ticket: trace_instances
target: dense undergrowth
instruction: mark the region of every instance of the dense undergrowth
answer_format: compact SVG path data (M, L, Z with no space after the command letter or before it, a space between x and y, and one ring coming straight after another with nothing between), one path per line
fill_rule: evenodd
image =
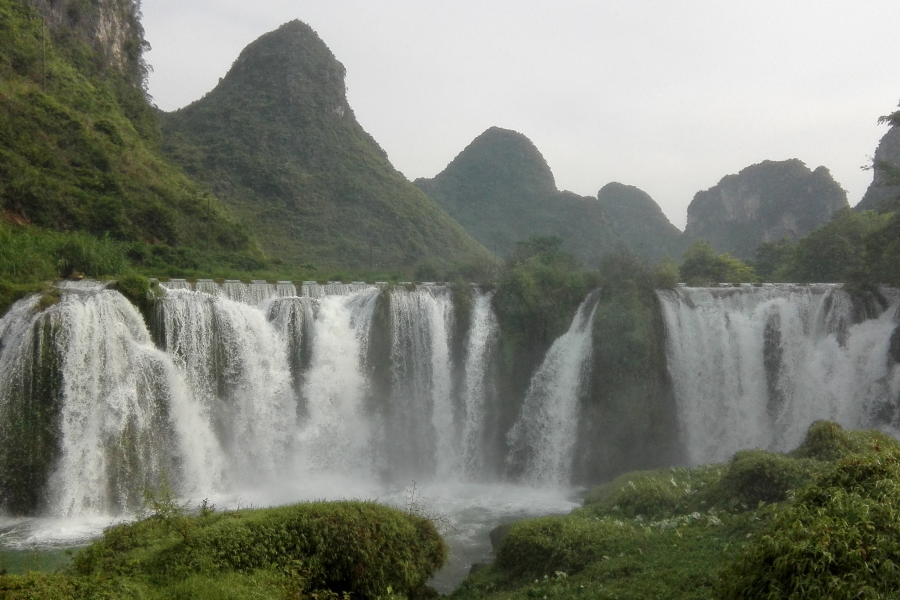
M198 598L332 599L343 598L420 598L435 595L425 583L446 560L447 549L434 524L428 519L370 502L317 502L265 509L217 512L204 503L196 514L188 515L170 500L151 504L156 508L146 519L108 528L102 538L77 553L70 564L55 572L0 576L0 596L11 600L67 598L145 599Z
M566 516L526 520L513 525L497 550L495 563L472 574L453 595L457 599L484 598L736 599L893 598L900 584L900 498L896 482L900 480L900 443L877 431L845 431L832 422L814 422L802 446L787 455L758 450L741 451L725 464L629 473L591 490L583 507Z

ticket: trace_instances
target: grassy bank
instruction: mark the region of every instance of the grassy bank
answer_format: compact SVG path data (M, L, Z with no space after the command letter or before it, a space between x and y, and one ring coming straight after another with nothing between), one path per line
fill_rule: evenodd
M472 574L452 596L459 599L490 598L706 599L769 598L890 598L900 585L900 574L894 565L900 561L900 499L894 481L900 481L900 443L878 432L845 431L833 423L817 422L799 448L786 455L757 450L739 452L727 463L688 469L669 469L629 473L591 491L583 507L566 516L523 521L514 525L498 547L495 563Z
M318 502L266 509L217 512L204 504L195 515L185 514L177 505L164 498L151 504L154 510L146 519L107 529L102 538L76 553L71 563L54 572L29 571L20 575L0 575L0 596L12 600L59 598L152 599L187 598L263 598L267 599L306 598L420 598L435 595L425 583L446 560L447 548L431 521L371 502Z

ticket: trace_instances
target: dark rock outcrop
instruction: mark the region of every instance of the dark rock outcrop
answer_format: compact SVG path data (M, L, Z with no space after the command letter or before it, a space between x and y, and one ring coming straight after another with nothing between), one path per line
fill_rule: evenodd
M735 175L725 176L715 187L697 193L688 208L687 225L683 238L684 247L698 239L706 239L720 252L731 252L738 258L753 258L759 243L787 238L797 240L828 221L835 211L848 206L846 193L832 177L828 169L821 166L812 171L799 159L790 159L783 161L767 161L747 167Z
M873 166L874 178L860 202L855 207L855 211L887 209L890 204L900 198L900 127L892 127L882 138L875 152Z

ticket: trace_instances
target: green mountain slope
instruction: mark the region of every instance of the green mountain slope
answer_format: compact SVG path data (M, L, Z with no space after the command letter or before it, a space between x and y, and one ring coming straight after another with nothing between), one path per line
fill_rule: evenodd
M476 239L499 255L508 255L516 243L537 235L557 235L565 240L563 248L588 265L596 265L603 253L613 248L615 239L610 221L597 200L557 190L552 172L541 154L530 140L518 132L492 127L476 138L440 173L432 179L419 179L414 183L438 203Z
M132 0L97 0L88 4L74 0L35 3L43 12L19 0L0 0L0 206L8 219L63 231L86 231L98 236L109 235L113 239L243 250L253 246L248 235L229 217L223 207L159 154L158 121L141 88L146 70L140 55L146 46L138 18L138 5ZM106 36L101 41L94 30L102 26Z
M597 198L583 197L570 192L558 190L551 170L541 153L527 137L518 132L492 127L476 138L440 173L432 179L418 179L415 183L436 201L474 237L500 255L508 255L516 243L537 235L556 235L564 240L564 249L588 266L597 265L603 254L623 245L642 258L657 260L670 253L680 233L666 218L651 197L635 187L612 183L600 190Z
M812 171L799 159L790 159L783 161L764 161L741 170L738 174L725 176L715 187L697 193L688 208L687 223L683 241L685 246L698 239L706 239L720 252L731 252L738 258L753 258L760 243L776 241L786 237L791 240L799 239L827 222L835 212L848 206L846 193L832 177L828 169L821 166Z
M257 236L266 251L285 260L342 266L408 267L425 261L442 266L475 259L490 260L490 254L393 167L379 146L360 126L345 98L344 69L311 27L295 20L263 36L246 48L216 88L198 101L163 118L166 151L192 175L209 185Z
M598 191L598 200L610 219L617 237L638 256L650 261L657 261L667 256L677 256L678 248L681 231L669 221L659 206L650 195L636 187L615 182L611 182Z

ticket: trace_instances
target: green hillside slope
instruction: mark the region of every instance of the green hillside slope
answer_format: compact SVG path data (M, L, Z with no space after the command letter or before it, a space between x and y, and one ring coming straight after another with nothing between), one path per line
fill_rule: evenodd
M611 182L598 191L598 200L612 222L614 230L619 239L636 255L650 261L658 261L667 256L677 256L681 231L669 221L660 207L649 194L636 187L615 182Z
M543 156L529 139L518 132L492 127L476 138L440 173L432 179L418 179L415 183L464 226L470 234L497 254L508 255L516 243L538 235L557 235L565 240L563 248L588 265L596 265L602 254L615 246L615 239L609 220L597 200L558 190L552 173Z
M140 54L146 46L138 19L137 4L131 0L101 0L87 4L73 0L42 3L43 13L19 0L0 0L0 207L8 220L64 231L83 231L120 240L227 249L247 249L253 246L248 235L230 218L222 205L159 155L158 121L141 88L145 69ZM118 34L104 47L93 47L89 42L98 23Z
M597 198L583 197L571 192L558 190L551 170L541 153L527 137L515 131L492 127L476 138L440 173L432 179L418 179L415 183L438 203L474 237L500 255L508 255L517 243L535 236L553 235L564 239L564 250L571 253L587 266L596 266L604 254L623 246L643 259L656 261L671 253L680 234L649 195L635 187L612 183L600 190Z
M425 262L445 267L464 260L491 260L490 254L392 166L380 146L361 128L345 98L344 68L312 29L296 20L268 33L247 47L215 89L198 101L163 118L166 151L192 175L209 185L257 236L266 251L288 261L353 267L372 264L375 268L409 266Z

